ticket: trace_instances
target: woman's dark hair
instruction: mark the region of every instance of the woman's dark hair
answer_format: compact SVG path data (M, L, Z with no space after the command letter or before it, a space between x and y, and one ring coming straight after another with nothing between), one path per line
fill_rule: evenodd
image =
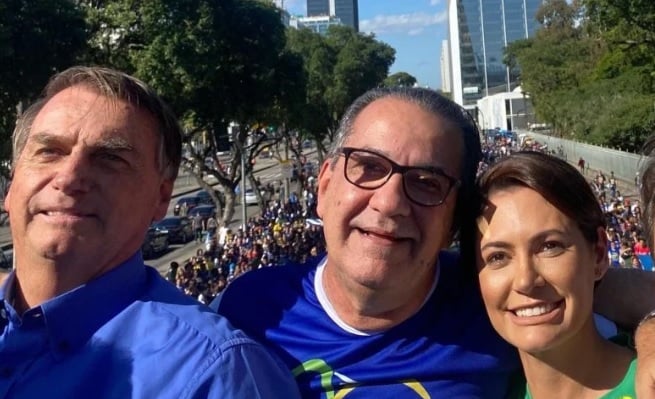
M604 213L592 189L585 179L576 168L565 161L553 156L537 152L525 151L516 153L490 167L478 180L478 188L481 201L477 216L481 215L490 195L495 191L508 189L514 187L524 187L532 189L538 193L565 215L575 221L578 227L586 240L591 243L596 243L598 239L598 227L606 228L606 221Z

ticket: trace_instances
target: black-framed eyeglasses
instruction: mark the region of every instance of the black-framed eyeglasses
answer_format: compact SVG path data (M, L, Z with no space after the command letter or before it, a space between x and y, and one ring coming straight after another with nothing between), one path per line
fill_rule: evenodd
M373 151L348 147L343 147L338 150L339 154L345 156L344 176L348 182L362 189L373 190L382 186L396 173L400 173L403 178L403 187L405 194L410 201L418 205L431 207L440 205L444 202L452 188L460 186L460 180L448 175L441 168L402 166L382 155Z

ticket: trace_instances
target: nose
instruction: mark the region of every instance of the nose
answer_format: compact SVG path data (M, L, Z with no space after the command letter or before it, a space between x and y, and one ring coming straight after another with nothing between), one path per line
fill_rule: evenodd
M530 293L534 288L544 286L545 282L542 275L539 273L537 265L532 257L533 256L526 255L518 258L514 270L513 285L513 289L518 292L526 294Z
M78 154L72 153L63 157L53 166L55 169L55 176L53 180L53 184L54 188L68 194L73 194L87 192L90 188L92 184L92 166L85 158L83 154Z
M399 173L394 173L384 185L374 190L372 195L369 200L369 206L381 213L387 216L406 216L410 215L411 205L410 201L407 197L403 185L403 176Z

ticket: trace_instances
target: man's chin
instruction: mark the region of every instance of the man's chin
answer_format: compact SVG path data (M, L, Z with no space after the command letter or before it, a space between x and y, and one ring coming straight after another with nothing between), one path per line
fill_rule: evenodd
M82 240L70 237L66 239L56 239L40 240L34 243L33 247L35 253L40 255L43 259L57 260L64 259L76 256L81 256L84 251L85 245Z

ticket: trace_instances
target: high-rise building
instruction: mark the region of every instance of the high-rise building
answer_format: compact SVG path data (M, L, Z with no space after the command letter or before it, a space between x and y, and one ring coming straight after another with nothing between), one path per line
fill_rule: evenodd
M359 32L358 1L356 0L307 0L307 16L309 17L328 16L337 17L344 25L352 27Z
M450 58L450 53L448 40L443 40L442 43L440 60L441 72L441 91L445 93L451 93L451 73L450 69L451 65Z
M518 71L506 67L503 62L504 47L516 40L532 37L539 26L535 18L536 12L544 0L449 0L448 6L449 18L449 33L451 72L451 86L454 100L461 105L468 106L474 105L479 98L501 92L509 92L518 86Z
M307 17L326 16L330 16L330 11L329 0L307 0Z

